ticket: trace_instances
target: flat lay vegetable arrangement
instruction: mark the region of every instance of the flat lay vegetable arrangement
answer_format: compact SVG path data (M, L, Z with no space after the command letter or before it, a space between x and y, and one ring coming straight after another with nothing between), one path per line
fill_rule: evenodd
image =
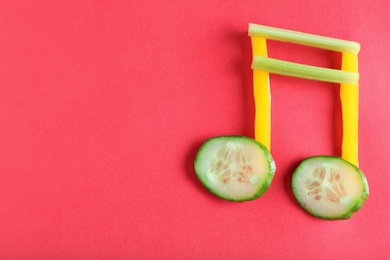
M207 189L221 198L232 201L244 201L256 199L264 193L270 185L276 169L275 164L270 153L271 143L271 101L269 73L340 84L340 95L342 108L343 130L342 153L341 157L333 156L315 156L304 159L292 175L292 190L299 204L312 215L324 219L347 219L362 206L369 193L368 184L365 176L358 166L358 84L359 78L357 61L360 45L354 42L254 24L249 24L249 36L251 36L253 60L252 64L255 107L255 140L241 136L220 136L209 139L202 145L195 159L195 170L198 177ZM341 70L323 68L269 58L267 51L267 40L273 40L287 42L335 51L342 53L342 63Z

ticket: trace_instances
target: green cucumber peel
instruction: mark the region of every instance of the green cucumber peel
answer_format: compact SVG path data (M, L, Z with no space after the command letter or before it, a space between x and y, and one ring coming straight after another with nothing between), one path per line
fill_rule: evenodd
M293 193L297 201L307 212L316 217L327 220L341 220L350 218L356 212L361 208L369 195L369 189L367 180L364 174L358 167L339 157L335 156L313 156L304 159L293 173L291 185Z
M256 140L243 136L216 136L205 141L200 148L194 161L194 166L197 177L208 190L215 195L228 201L241 202L253 200L264 194L269 187L273 178L276 169L274 161L267 148Z

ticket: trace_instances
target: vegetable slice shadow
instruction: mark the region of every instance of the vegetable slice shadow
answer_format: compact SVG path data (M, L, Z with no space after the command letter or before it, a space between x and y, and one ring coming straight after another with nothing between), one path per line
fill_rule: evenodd
M333 154L340 156L341 156L342 152L341 150L342 144L343 128L342 130L342 111L340 95L340 85L336 84L333 87L334 94L333 95L333 141L334 148L333 146L334 153Z
M254 138L254 129L255 107L253 92L252 81L252 70L248 69L251 65L252 61L252 52L251 41L246 32L242 32L241 30L233 31L231 30L231 26L228 26L229 30L224 30L223 40L224 44L229 43L234 46L235 50L233 54L229 54L229 56L232 56L232 61L227 63L232 65L229 69L238 77L241 84L242 94L242 103L236 105L242 105L245 113L242 115L244 118L244 130L239 132L246 137Z

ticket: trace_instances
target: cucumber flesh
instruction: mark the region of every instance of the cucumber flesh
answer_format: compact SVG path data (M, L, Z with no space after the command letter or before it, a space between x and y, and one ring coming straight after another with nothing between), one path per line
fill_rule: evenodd
M292 190L299 204L307 211L314 216L324 219L334 220L339 219L347 219L351 217L353 213L360 209L369 194L369 190L366 178L359 168L339 157L331 156L314 156L303 160L292 175Z
M208 190L219 197L231 201L243 201L254 200L263 194L269 187L274 175L276 167L274 161L266 147L260 143L250 138L243 136L219 136L206 140L197 153L194 164L196 174L199 179Z

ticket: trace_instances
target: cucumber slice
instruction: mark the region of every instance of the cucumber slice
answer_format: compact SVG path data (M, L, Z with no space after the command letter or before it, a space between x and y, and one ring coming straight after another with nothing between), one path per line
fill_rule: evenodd
M332 220L341 219L347 219L351 217L353 213L360 209L369 194L369 190L366 178L359 168L343 159L339 157L331 156L315 156L304 159L292 175L292 190L299 204L307 211L314 216L319 218Z
M263 194L268 188L273 178L276 167L274 161L266 147L260 143L250 138L243 136L218 136L205 141L197 153L194 164L197 177L209 191L221 198L231 201L243 201L254 200Z

